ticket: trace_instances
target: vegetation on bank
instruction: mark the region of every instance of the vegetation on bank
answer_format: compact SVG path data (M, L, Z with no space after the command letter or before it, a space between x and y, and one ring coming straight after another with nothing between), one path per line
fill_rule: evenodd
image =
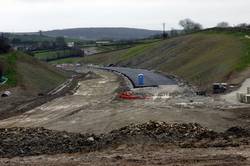
M250 63L250 40L247 36L250 34L246 32L237 32L222 30L220 31L211 29L207 30L185 35L154 43L143 45L145 46L138 46L124 50L116 51L83 58L82 62L86 63L106 65L111 64L115 64L119 66L124 66L159 70L163 72L177 75L205 89L211 86L212 82L219 82L228 81L228 80L232 74L242 71L248 68Z
M84 61L84 59L88 59L89 56L93 57L91 56L95 55L96 56L99 54L103 54L115 52L117 51L120 52L126 51L128 49L131 51L125 55L128 57L134 53L135 52L144 52L146 48L147 49L148 49L152 46L157 45L158 42L163 41L160 39L144 39L146 40L131 41L117 42L109 44L102 45L98 45L94 44L88 46L88 47L96 50L96 51L93 55L87 55L86 53L84 57L71 57L53 60L49 62L54 64L69 63L78 63L82 61ZM87 49L84 50L88 50L87 47L82 46Z
M3 76L7 77L8 79L8 80L5 85L5 86L10 87L16 86L17 84L17 76L16 65L16 61L17 57L15 53L7 53L3 54L0 54L0 63L3 67Z
M62 83L67 79L68 75L65 73L55 68L28 55L20 52L10 52L6 54L0 54L0 63L3 64L3 76L7 77L8 81L4 85L0 86L0 90L12 87L14 87L18 86L23 88L26 89L26 92L34 93L36 94L41 92L43 93L49 91L53 89Z
M229 35L233 36L242 42L243 45L242 50L242 54L240 56L241 58L240 63L237 64L236 70L240 71L245 69L249 67L250 63L250 30L243 30L243 31L239 29L235 28L228 28L227 30L223 29L218 29L219 28L215 29L209 29L204 31L203 33L210 34L222 34Z
M102 51L105 53L99 53L91 56L79 57L77 50L65 48L65 42L63 38L57 38L56 44L59 49L53 50L47 49L39 51L31 51L35 58L45 61L54 61L51 63L79 63L107 65L111 64L115 64L119 66L152 69L180 76L194 84L198 85L202 88L210 87L212 82L222 82L227 81L234 75L249 68L250 60L250 34L249 29L241 27L218 27L221 26L229 26L225 23L220 23L217 28L207 29L203 30L201 25L188 19L185 19L180 22L184 29L182 32L176 31L172 37L165 40L154 39L146 40L141 40L132 42L126 42L111 43L100 45L92 42L90 48L94 44L98 51Z

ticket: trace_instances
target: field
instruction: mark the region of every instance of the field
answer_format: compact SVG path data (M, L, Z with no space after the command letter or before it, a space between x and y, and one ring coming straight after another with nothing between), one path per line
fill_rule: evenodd
M79 56L79 52L76 50L65 49L65 50L49 51L42 51L34 52L34 57L40 60L46 61L50 61L51 60L63 58L71 56Z
M84 49L85 53L86 53L85 56L90 56L100 54L105 54L107 53L112 54L114 51L114 53L129 49L131 49L131 52L143 52L145 48L155 44L161 40L158 39L145 39L141 40L131 41L125 42L127 41L121 42L116 42L108 44L103 44L105 45L99 44L84 44L79 46L83 49ZM84 59L81 57L67 57L65 58L51 61L51 63L55 64L68 63L78 63L82 61Z
M250 40L245 37L246 33L222 32L210 30L211 31L206 31L170 39L153 43L141 45L128 49L106 53L84 58L81 62L88 64L100 64L102 65L115 64L119 66L126 66L130 67L152 69L179 76L199 86L203 89L207 89L214 82L227 81L233 74L236 75L248 67L250 63ZM238 80L238 84L243 80Z

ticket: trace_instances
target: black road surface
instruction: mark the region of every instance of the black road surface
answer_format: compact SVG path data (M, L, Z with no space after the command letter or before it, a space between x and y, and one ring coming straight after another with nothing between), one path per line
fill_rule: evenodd
M161 85L174 85L178 84L174 80L170 78L154 72L152 71L141 69L136 69L120 67L105 67L104 69L117 72L122 74L128 78L133 84L133 85L135 88L144 87L155 87ZM139 85L138 78L139 73L144 75L144 85Z

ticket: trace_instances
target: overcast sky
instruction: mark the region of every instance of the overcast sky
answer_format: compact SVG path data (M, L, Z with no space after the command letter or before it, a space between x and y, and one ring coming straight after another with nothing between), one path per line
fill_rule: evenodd
M169 29L173 27L176 28L180 28L178 25L179 20L186 18L190 18L195 21L200 23L205 27L211 27L222 21L227 21L232 25L244 22L250 23L250 0L0 0L0 31L11 32L21 32L69 28L84 27L131 27L151 29L162 29L162 22L166 22L166 27Z

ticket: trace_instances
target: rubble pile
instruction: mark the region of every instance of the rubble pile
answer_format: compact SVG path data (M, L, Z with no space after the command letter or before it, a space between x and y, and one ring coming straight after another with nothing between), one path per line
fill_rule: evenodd
M86 135L78 134L63 132L49 130L42 128L9 128L7 129L0 129L0 157L26 156L29 155L51 154L64 153L68 153L79 152L84 150L88 151L96 147L96 143L95 139L98 140L94 135ZM88 138L92 138L91 140Z
M250 130L245 129L238 127L233 127L222 133L218 133L203 127L196 123L181 124L177 123L171 124L163 122L157 122L151 121L143 124L133 124L124 127L117 130L113 130L108 136L107 134L105 139L114 144L124 144L149 143L154 144L156 143L165 144L165 143L174 145L179 146L183 148L220 147L234 147L242 145L250 145Z
M150 121L150 122L142 124L132 124L128 126L122 128L118 130L113 130L110 134L114 136L130 136L141 135L151 137L157 139L162 139L170 141L169 140L171 139L176 141L179 140L190 138L200 138L209 137L209 138L217 136L217 133L214 132L208 129L203 127L200 125L196 123L181 124L175 123L171 124L164 122L158 122Z
M214 132L195 123L181 124L173 123L175 124L170 124L163 122L159 122L149 121L151 122L140 124L132 124L105 134L100 135L72 133L49 130L42 128L14 128L0 129L0 157L6 157L25 156L47 154L73 153L78 152L86 152L104 149L105 148L110 148L118 146L122 144L137 144L141 143L158 144L156 143L165 144L171 144L185 148L206 147L224 147L231 146L250 145L250 130L243 129L238 127L231 128L223 133Z

